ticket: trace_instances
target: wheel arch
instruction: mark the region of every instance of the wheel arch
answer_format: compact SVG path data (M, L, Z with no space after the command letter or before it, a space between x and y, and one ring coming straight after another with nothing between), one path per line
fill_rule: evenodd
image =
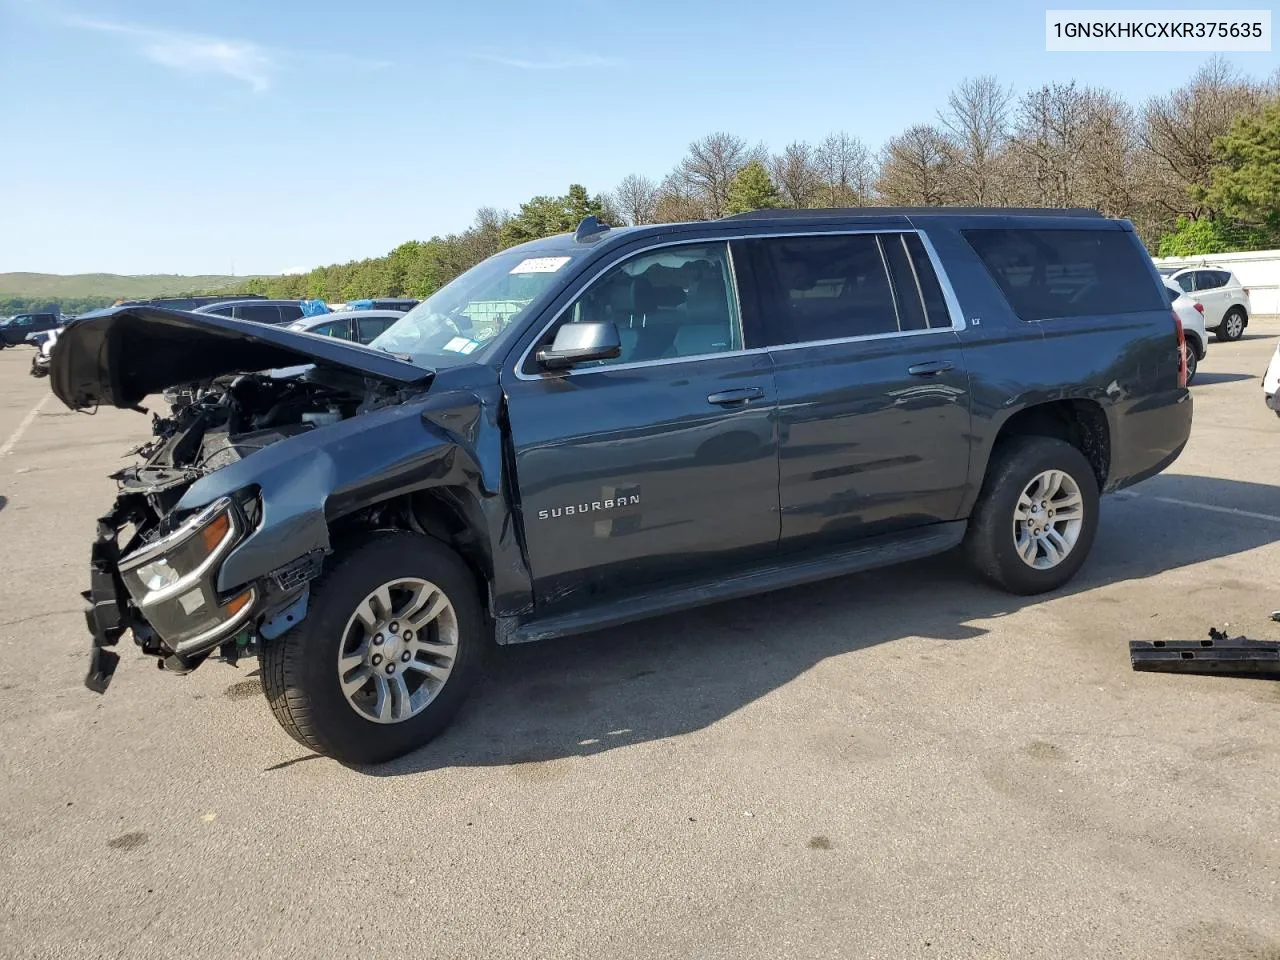
M988 452L987 460L983 467L984 476L1001 444L1016 436L1045 436L1063 440L1080 450L1092 467L1100 490L1105 488L1112 467L1112 440L1110 424L1104 407L1095 400L1087 398L1062 398L1030 404L1008 415L1000 424Z
M340 515L328 517L330 541L335 554L369 533L381 530L397 530L430 537L447 545L459 555L472 573L481 597L490 598L494 572L494 559L490 542L486 535L487 521L477 498L471 490L462 485L436 485L419 488L409 492L392 494Z

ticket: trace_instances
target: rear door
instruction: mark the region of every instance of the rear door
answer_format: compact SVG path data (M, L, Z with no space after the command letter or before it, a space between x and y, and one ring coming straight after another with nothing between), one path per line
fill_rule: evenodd
M964 356L951 313L926 246L916 231L782 236L748 241L761 288L763 330L774 365L779 398L781 542L783 549L831 546L856 537L956 519L968 477L970 400Z
M1195 289L1194 298L1203 305L1207 324L1217 326L1227 310L1229 297L1225 284L1228 274L1222 271L1202 269L1195 271L1194 277Z
M778 538L776 395L770 358L765 351L745 351L736 288L727 243L670 244L622 257L591 281L503 374L522 516L536 599L541 610L575 606L659 584L715 575L775 554ZM540 369L532 358L538 347L550 344L562 323L610 320L620 331L622 355L554 374Z

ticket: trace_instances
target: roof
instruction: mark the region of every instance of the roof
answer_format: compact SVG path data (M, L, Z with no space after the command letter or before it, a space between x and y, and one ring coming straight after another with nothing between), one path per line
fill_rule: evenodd
M353 318L393 318L398 319L406 316L406 312L402 311L386 309L361 309L355 310L337 311L305 317L291 323L290 327L297 328L303 326L307 327L337 320L343 320Z
M720 218L724 220L793 219L932 216L1019 216L1105 218L1099 211L1089 208L1039 208L1015 207L947 206L883 207L868 207L797 209L767 209L732 215Z
M207 312L207 308L219 308L241 304L264 305L299 305L304 301L296 299L235 298L222 300L197 307L193 312L202 313Z

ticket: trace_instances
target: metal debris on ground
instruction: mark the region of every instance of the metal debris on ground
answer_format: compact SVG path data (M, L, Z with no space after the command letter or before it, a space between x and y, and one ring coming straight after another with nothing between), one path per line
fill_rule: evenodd
M1196 641L1130 641L1130 653L1132 669L1139 671L1259 677L1280 679L1280 642L1258 641L1242 636L1231 638L1223 631L1211 627L1207 639Z

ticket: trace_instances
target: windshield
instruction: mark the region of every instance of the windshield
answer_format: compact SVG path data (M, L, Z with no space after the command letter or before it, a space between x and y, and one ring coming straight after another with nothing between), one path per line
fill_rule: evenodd
M559 273L571 260L570 256L530 257L518 251L493 256L464 273L408 312L369 344L373 347L410 358L414 364L433 369L477 361L491 342L517 319L531 302L551 286Z

